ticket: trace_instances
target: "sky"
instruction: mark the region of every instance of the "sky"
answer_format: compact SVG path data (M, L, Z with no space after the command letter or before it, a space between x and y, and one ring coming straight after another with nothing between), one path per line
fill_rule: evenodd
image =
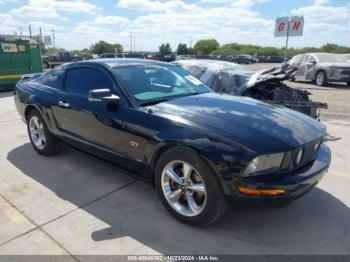
M293 47L318 46L328 43L333 43L350 46L350 0L155 0L18 0L0 0L0 34L12 34L16 31L25 35L29 34L28 26L31 25L33 34L38 34L40 26L44 35L51 35L54 28L56 39L56 47L62 47L69 50L87 48L93 43L102 40L112 43L121 43L126 51L130 50L130 32L135 36L135 51L156 51L161 43L169 42L174 51L179 43L185 43L189 46L194 44L197 40L205 38L216 38L220 44L233 43L255 44L265 46L283 47L286 39L273 37L275 18L283 16L303 15L305 21L304 36L290 38L289 44Z

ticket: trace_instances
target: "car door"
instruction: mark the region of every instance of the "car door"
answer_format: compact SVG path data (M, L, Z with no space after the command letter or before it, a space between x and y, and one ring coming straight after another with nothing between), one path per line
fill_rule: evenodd
M310 55L305 65L305 80L313 80L315 79L316 67L316 58L314 56Z
M78 67L76 68L68 69L65 76L64 85L64 94L53 109L53 113L57 124L57 128L62 132L63 138L77 146L87 150L95 148L114 154L118 157L124 158L126 133L125 132L125 121L121 120L121 114L116 105L111 105L106 102L90 102L88 98L89 90L109 88L112 92L121 97L120 105L124 103L122 97L119 93L115 83L112 77L108 73L101 69L92 67Z
M295 77L300 80L305 80L305 69L306 63L309 57L309 55L302 54L297 60L296 64L298 69L295 74Z

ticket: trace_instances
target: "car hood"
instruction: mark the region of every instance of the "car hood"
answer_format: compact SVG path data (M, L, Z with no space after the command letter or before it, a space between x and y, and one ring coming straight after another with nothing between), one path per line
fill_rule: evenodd
M251 76L247 84L247 88L253 87L254 86L259 83L271 81L281 81L286 80L288 76L287 73L280 68L273 68L271 69L266 70L261 70L257 71L253 74Z
M180 98L160 103L149 107L155 115L167 118L173 121L200 129L203 133L210 137L212 135L225 137L233 142L259 154L271 152L278 152L295 149L305 144L320 138L325 135L325 127L321 124L313 119L303 114L288 109L283 107L267 104L250 98L211 93L197 95Z

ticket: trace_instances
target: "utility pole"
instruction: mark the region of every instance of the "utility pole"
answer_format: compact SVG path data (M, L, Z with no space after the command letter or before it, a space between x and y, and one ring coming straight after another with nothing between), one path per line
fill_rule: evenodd
M29 25L29 37L32 38L32 36L31 25Z
M55 39L56 41L55 33L55 29L52 29L52 40L53 48L55 48Z
M52 44L53 42L53 48L55 48L55 29L53 29L52 32L52 41L53 39Z
M39 32L40 36L39 34L40 38L39 44L40 48L40 52L43 53L43 48L42 50L43 46L42 35L42 30L40 26L39 28Z
M134 51L133 50L133 36L131 31L129 36L130 38L130 52Z
M288 47L289 37L290 25L291 21L290 21L288 16L287 30L286 43L284 53L284 62L288 61L287 60L287 53Z
M23 36L22 31L22 27L19 27L20 31L20 36Z

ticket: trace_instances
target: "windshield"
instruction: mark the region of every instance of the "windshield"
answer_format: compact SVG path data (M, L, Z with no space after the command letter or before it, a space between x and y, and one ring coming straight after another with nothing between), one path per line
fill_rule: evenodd
M339 54L317 54L316 56L320 62L329 63L348 63L349 61L346 57L345 55Z
M112 69L113 72L118 79L123 83L127 90L140 105L145 105L150 104L155 101L162 101L174 98L202 93L214 92L212 90L196 78L180 67L174 66L165 66L147 65L145 66L131 66L119 67Z

